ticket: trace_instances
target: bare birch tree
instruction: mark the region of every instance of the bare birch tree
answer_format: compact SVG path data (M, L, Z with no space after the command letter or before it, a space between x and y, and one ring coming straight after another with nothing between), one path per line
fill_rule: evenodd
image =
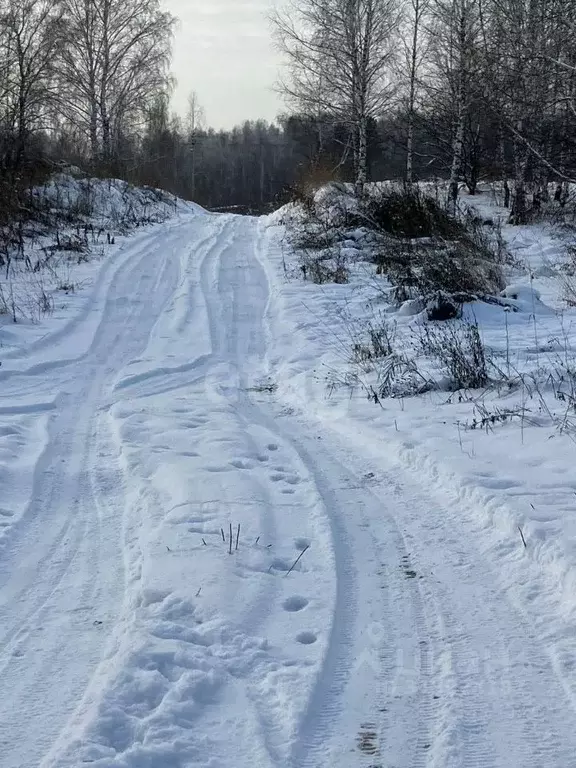
M390 76L400 18L396 0L291 0L287 6L273 15L273 22L280 48L286 58L289 74L282 86L286 96L301 112L310 115L329 115L336 121L348 125L354 152L355 184L357 193L362 193L368 174L367 144L369 120L379 118L390 105L395 89Z
M60 4L51 0L28 0L24 3L13 0L4 0L0 4L0 106L5 133L11 136L9 156L4 155L3 167L19 168L25 155L28 139L32 131L46 126L48 108L54 94L54 79L55 64L60 46L62 13Z
M63 86L62 109L72 123L86 128L90 139L90 150L93 161L111 162L121 131L128 132L141 124L148 102L171 85L168 70L174 21L172 16L161 9L159 0L62 0L66 11L67 44L63 57L61 76Z
M433 86L441 101L448 106L452 116L452 155L449 179L449 199L455 206L458 196L459 182L462 175L465 151L464 145L466 126L471 104L482 73L479 63L480 19L480 0L432 0L432 20Z
M404 38L405 42L406 68L408 84L407 107L406 165L406 185L411 186L413 182L414 152L414 134L416 114L416 103L419 86L419 72L425 61L427 50L423 39L425 35L424 23L430 6L430 0L410 0L407 10L406 28Z

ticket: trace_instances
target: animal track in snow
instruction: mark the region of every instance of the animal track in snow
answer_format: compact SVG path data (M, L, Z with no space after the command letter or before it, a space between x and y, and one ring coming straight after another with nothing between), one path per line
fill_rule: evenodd
M287 474L282 471L273 472L270 476L271 482L285 482L290 485L295 485L300 484L301 480L299 476L295 474Z
M294 545L297 550L301 550L310 547L311 543L309 539L305 538L298 538L294 540Z
M278 445L274 443L271 443L267 445L267 449L271 451L277 451L278 449Z
M284 610L288 612L298 612L302 610L307 606L309 602L306 598L299 596L292 596L284 601L283 606Z
M213 465L209 465L202 468L206 471L212 473L222 473L231 471L231 468L229 466Z
M207 420L201 418L197 418L183 423L183 427L190 429L196 429L206 425L207 424Z
M316 643L317 637L315 633L309 631L305 631L298 634L296 637L297 642L306 645L310 645Z
M250 461L242 459L238 459L230 461L230 465L238 469L244 469L248 470L254 468Z

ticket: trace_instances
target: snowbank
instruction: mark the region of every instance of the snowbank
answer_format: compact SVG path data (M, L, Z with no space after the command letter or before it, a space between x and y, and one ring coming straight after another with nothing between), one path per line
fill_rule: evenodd
M182 200L164 191L156 189L135 187L122 180L113 179L77 178L68 174L56 174L44 186L36 188L33 193L35 201L40 205L49 205L53 212L75 216L99 226L137 226L143 223L151 223L161 221L177 213L205 213L204 209L194 203Z
M114 261L125 246L125 237L144 227L207 213L200 205L179 199L168 193L150 188L137 188L121 180L111 179L79 178L77 172L55 174L45 185L33 189L33 216L23 224L23 249L14 242L9 266L0 258L0 362L23 353L48 333L52 334L83 311L90 287L97 286L107 269L110 261Z
M453 512L455 528L464 524L486 562L514 604L538 632L547 635L551 660L571 699L576 700L575 642L569 639L576 616L576 528L573 515L576 487L573 469L576 452L576 310L562 299L562 277L565 273L569 235L551 225L507 226L506 212L495 205L494 198L488 191L466 202L477 206L479 215L501 220L504 239L518 262L509 272L503 305L474 302L465 305L463 319L478 326L486 352L500 371L499 382L482 390L451 393L443 391L441 373L422 354L418 341L423 320L421 303L410 301L399 311L391 304L385 278L376 275L372 263L351 265L349 284L312 285L290 268L291 262L276 217L262 223L273 264L268 276L278 300L270 321L278 336L274 360L279 399L296 412L312 416L341 435L354 450L362 451L376 461L381 457L414 474L414 482L426 484L432 499L441 499ZM387 365L369 360L360 365L351 364L353 345L360 340L369 345L369 326L390 325L397 355L417 364L425 375L436 376L437 389L415 397L382 398L376 406L371 394L381 381Z

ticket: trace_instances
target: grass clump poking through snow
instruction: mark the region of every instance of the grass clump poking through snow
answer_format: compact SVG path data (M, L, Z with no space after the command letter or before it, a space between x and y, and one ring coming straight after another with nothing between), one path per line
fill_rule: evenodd
M478 324L474 321L457 319L450 322L435 322L427 320L425 311L412 321L404 324L399 317L392 319L383 312L369 313L362 318L344 317L347 338L342 340L348 351L349 369L344 373L331 369L328 378L328 387L332 392L343 386L352 389L359 388L376 403L388 398L403 398L416 396L433 391L452 391L485 389L509 380L495 363L493 351L484 344Z
M485 388L490 382L489 365L486 350L481 338L479 329L476 323L465 322L460 324L424 324L421 328L419 340L423 354L437 362L448 378L448 388L456 390Z
M362 329L362 335L352 339L351 346L351 362L361 365L368 365L369 368L377 361L392 355L394 351L393 345L395 328L387 321L381 317L380 318L367 320L365 325Z

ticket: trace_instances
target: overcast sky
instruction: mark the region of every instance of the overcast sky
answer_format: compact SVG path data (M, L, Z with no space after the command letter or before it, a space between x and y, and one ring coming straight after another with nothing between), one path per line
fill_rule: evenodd
M173 105L180 114L185 114L188 92L195 90L205 111L207 123L217 128L230 127L247 119L263 118L272 121L282 108L282 103L272 89L277 77L279 68L278 57L273 49L267 16L273 0L164 0L164 4L179 20L175 43L173 69L179 82Z

